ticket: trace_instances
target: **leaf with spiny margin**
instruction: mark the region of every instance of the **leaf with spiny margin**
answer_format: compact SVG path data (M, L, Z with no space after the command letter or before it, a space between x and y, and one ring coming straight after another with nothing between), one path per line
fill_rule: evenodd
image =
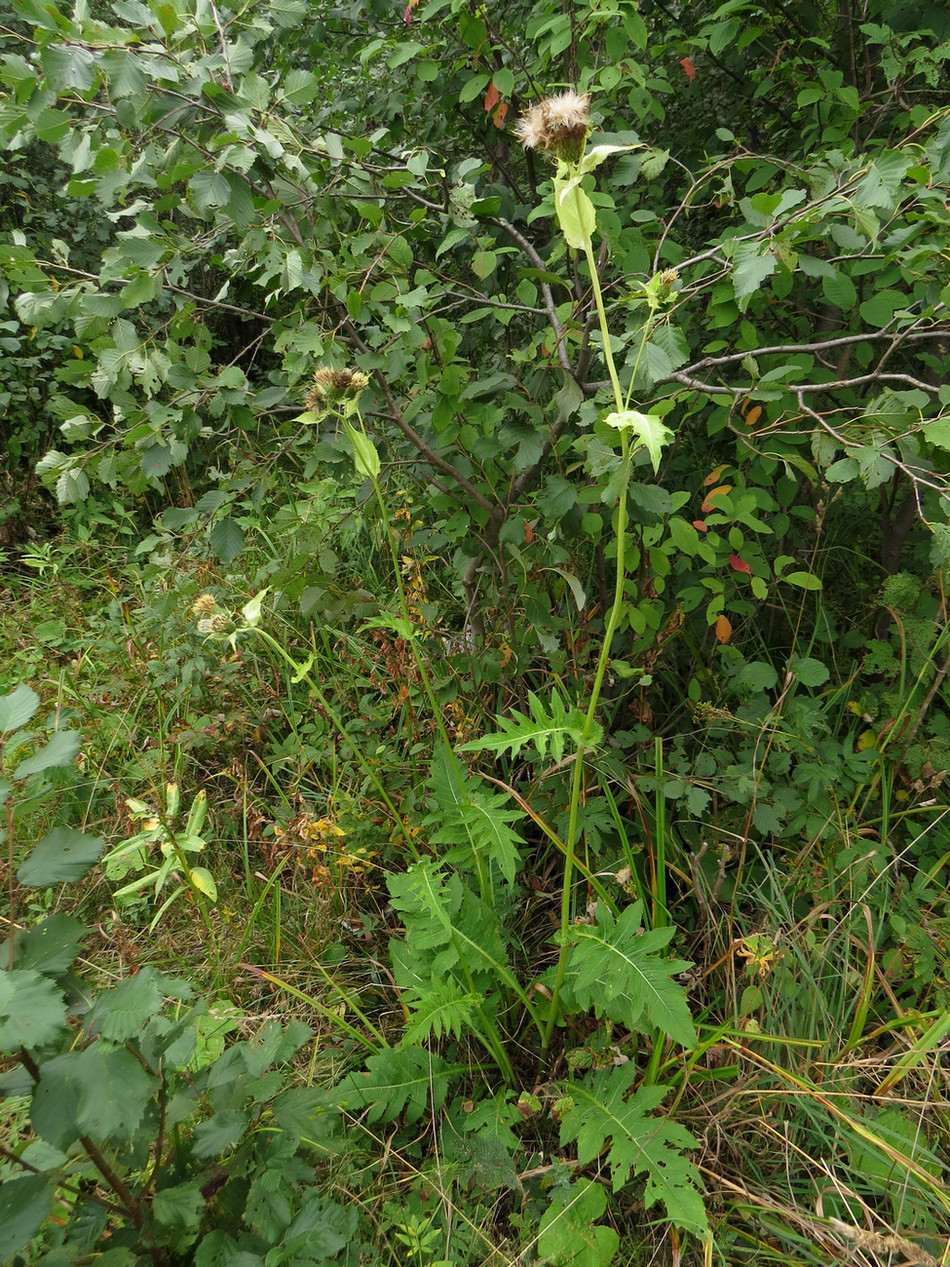
M656 1027L687 1048L694 1048L696 1040L685 989L670 979L690 967L688 962L664 958L658 953L669 941L675 930L668 928L644 931L642 927L642 905L638 902L629 906L615 919L608 907L598 903L595 925L573 925L567 936L572 944L568 962L571 989L580 1008L590 1008L636 1032Z
M602 728L595 722L584 742L585 715L577 708L569 708L557 694L551 693L548 709L534 692L528 694L529 716L513 708L511 718L497 717L496 721L500 729L498 733L490 734L461 746L460 751L489 751L497 753L509 752L517 756L525 746L531 744L540 759L550 758L556 762L562 761L566 743L569 739L575 751L582 745L589 750L598 747L603 737Z
M12 1053L22 1048L32 1051L51 1043L61 1035L65 1025L67 1009L62 990L50 979L34 969L18 969L0 973L0 1052Z
M19 969L32 969L49 977L58 978L67 972L77 957L83 940L88 930L75 916L56 914L47 917L40 923L18 937L16 945L15 967Z
M336 1088L333 1097L341 1108L364 1115L367 1122L392 1121L403 1113L409 1125L415 1122L430 1108L436 1113L445 1101L452 1069L442 1058L419 1047L406 1047L398 1050L390 1049L368 1057L365 1072L357 1072L344 1079Z
M444 855L445 862L470 872L475 869L478 855L497 865L508 882L512 883L522 862L519 847L525 842L509 825L525 817L522 811L512 809L507 794L490 792L481 781L461 771L451 754L440 748L434 756L428 785L438 808L426 818L424 826L435 829L430 836L430 844L452 847Z
M447 1033L459 1039L463 1030L470 1026L477 1009L482 1000L480 996L464 990L454 977L434 978L420 987L410 987L401 994L400 1001L410 1012L402 1043L409 1045L425 1043L431 1036L439 1040Z
M563 1089L573 1104L560 1120L560 1145L576 1144L579 1163L585 1167L609 1147L607 1158L614 1192L626 1186L631 1175L647 1177L645 1202L648 1207L661 1199L672 1224L701 1236L708 1226L701 1193L702 1185L697 1168L681 1151L697 1147L697 1141L683 1126L652 1114L669 1089L657 1086L641 1087L627 1099L627 1094L637 1075L636 1065L630 1064L613 1069L593 1071L580 1083L570 1083Z
M406 931L406 939L391 943L391 954L398 984L404 988L422 988L432 977L443 977L452 972L463 958L469 974L477 980L479 973L487 973L491 984L511 978L506 944L496 912L466 887L458 874L442 874L443 862L422 861L410 867L406 873L390 877L388 883L393 907L400 912Z

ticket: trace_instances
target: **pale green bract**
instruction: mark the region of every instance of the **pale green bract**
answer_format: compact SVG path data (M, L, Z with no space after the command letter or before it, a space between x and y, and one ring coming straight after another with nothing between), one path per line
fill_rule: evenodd
M605 419L606 424L619 430L631 430L649 453L654 472L657 473L663 447L670 443L674 435L673 431L664 424L658 415L641 413L635 409L609 413Z
M594 206L586 192L580 185L581 177L576 174L565 180L560 174L554 178L554 202L557 219L567 244L574 249L583 250L592 237L596 226L596 220Z

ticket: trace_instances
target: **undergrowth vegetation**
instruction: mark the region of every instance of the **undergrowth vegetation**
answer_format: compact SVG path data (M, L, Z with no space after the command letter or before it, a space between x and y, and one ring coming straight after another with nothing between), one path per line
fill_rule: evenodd
M229 1267L417 1264L424 1267L950 1263L948 877L950 388L946 386L950 164L947 14L924 0L807 4L420 0L331 4L0 0L0 450L0 796L6 906L0 980L0 1259L16 1263Z

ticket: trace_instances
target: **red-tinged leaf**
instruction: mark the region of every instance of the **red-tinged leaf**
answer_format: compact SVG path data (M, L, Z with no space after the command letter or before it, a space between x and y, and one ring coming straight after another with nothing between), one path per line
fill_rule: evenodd
M508 111L508 102L501 102L494 113L493 118L494 126L500 129L504 125Z
M703 480L703 487L709 487L716 484L719 480L724 472L727 468L727 464L722 464L718 466Z
M691 58L685 57L680 59L680 64L684 71L689 82L692 82L696 73L694 64Z
M752 570L749 564L739 556L735 554L730 554L729 559L730 566L735 571L750 575Z
M708 532L708 526L704 520L696 520L692 522L692 526L702 533Z
M484 108L486 112L492 111L497 104L499 100L500 95L497 88L493 82L489 84L484 100Z
M534 537L534 532L532 522L526 522L525 524L524 537L525 544L532 544Z
M720 614L716 620L715 629L715 635L718 642L722 644L726 643L730 640L732 632L732 626L730 621L724 614Z
M419 0L408 0L405 10L404 17L405 23L408 27L411 22L411 11L419 2Z
M724 496L731 492L733 487L732 485L721 485L711 490L702 503L701 508L703 512L709 512L715 508L714 503L715 498Z

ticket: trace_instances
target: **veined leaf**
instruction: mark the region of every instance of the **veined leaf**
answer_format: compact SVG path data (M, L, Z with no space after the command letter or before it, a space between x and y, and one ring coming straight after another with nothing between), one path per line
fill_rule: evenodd
M350 1075L337 1086L333 1096L340 1106L365 1115L367 1122L390 1121L404 1113L408 1123L416 1122L428 1108L438 1111L447 1096L451 1067L440 1057L418 1046L383 1051L368 1058L366 1071Z
M62 826L53 828L17 870L18 883L29 886L46 887L61 883L73 882L81 878L100 857L104 844L104 838L95 838L67 827Z
M598 904L595 925L574 925L568 935L573 944L569 961L572 991L581 1007L590 1007L636 1032L655 1027L685 1047L692 1048L696 1040L685 989L670 978L690 967L687 962L668 959L659 953L675 931L667 928L644 932L642 926L642 905L638 902L626 908L616 919L605 905Z
M497 865L508 882L512 883L522 862L519 848L523 843L522 837L510 826L524 817L521 811L512 809L506 794L492 792L479 780L453 767L454 757L440 748L434 755L429 784L438 809L425 820L426 827L435 828L430 838L431 843L451 847L445 857L446 861L466 871L476 869L478 856Z
M464 1030L472 1025L476 1010L482 1001L481 996L464 991L454 977L432 979L424 988L411 988L402 993L401 1002L409 1009L410 1015L402 1041L408 1045L422 1044L432 1037L439 1039L447 1034L459 1038Z
M647 449L655 475L658 470L663 448L673 439L674 434L670 428L666 427L658 415L652 414L644 414L634 410L609 413L605 419L606 424L619 430L631 430L641 445Z
M32 1050L50 1043L59 1036L65 1024L66 1006L62 992L53 981L31 968L0 973L0 1052L11 1053L23 1048Z
M497 753L508 752L517 756L526 745L531 744L540 758L544 759L549 755L555 762L563 759L566 741L570 740L575 750L583 744L589 750L599 746L603 737L602 728L595 723L584 741L585 716L578 708L568 708L557 694L552 693L546 706L532 691L528 697L530 716L513 709L511 718L496 718L500 733L488 735L463 745L460 751L489 751Z
M647 1177L646 1202L648 1207L661 1199L672 1224L700 1235L707 1226L699 1173L681 1150L697 1147L697 1141L680 1125L652 1115L668 1089L655 1086L641 1088L626 1098L638 1071L633 1063L613 1069L594 1071L581 1083L573 1083L564 1088L572 1106L560 1119L560 1145L576 1144L579 1164L588 1165L606 1149L614 1192L626 1186L631 1175Z
M5 733L15 730L25 725L35 714L39 706L39 697L28 685L20 684L14 691L0 698L0 732Z

